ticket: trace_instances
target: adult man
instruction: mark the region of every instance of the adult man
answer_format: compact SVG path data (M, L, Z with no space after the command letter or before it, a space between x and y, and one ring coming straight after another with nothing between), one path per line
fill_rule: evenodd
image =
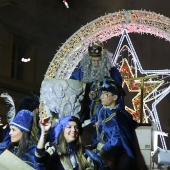
M89 95L91 101L90 104L88 103L90 106L90 119L93 116L99 103L98 92L98 86L99 84L102 80L104 76L108 76L110 77L116 82L120 85L122 85L122 78L120 73L116 67L112 66L111 60L112 56L112 54L105 49L104 50L103 43L96 41L89 45L88 49L88 53L83 54L83 58L80 63L80 67L71 75L70 79L74 79L77 80L82 81L88 84L87 87L89 87L88 91L87 89L88 97Z
M100 84L101 95L100 93L101 105L100 103L98 107L96 113L93 117L92 121L96 127L96 135L94 138L94 142L97 146L97 152L106 162L110 169L119 169L124 170L126 169L137 170L134 164L135 154L133 139L133 131L137 124L133 120L131 115L124 110L124 108L120 107L121 98L124 94L124 90L113 80L106 76ZM119 162L123 155L125 161L120 164Z

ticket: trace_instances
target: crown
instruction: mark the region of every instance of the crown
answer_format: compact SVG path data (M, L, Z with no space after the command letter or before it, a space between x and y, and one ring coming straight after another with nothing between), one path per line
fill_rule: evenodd
M88 48L88 52L90 56L95 57L101 57L103 54L103 43L99 41L98 41L91 43Z

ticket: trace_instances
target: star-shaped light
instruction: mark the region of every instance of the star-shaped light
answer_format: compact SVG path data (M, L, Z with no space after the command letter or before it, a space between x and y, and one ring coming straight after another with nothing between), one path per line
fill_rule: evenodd
M122 61L122 64L120 68L120 72L122 76L123 82L123 86L124 88L125 84L127 85L129 92L138 92L138 94L132 99L132 103L134 108L134 110L133 110L126 106L126 110L132 114L135 120L140 120L141 108L141 78L137 76L135 81L135 75L134 75L130 66L127 59L125 57ZM144 106L147 101L145 100L151 95L162 85L164 81L153 81L146 79L148 80L144 81L143 88L143 97L142 95L143 101ZM131 79L132 77L132 80L127 80L130 79ZM145 117L144 122L146 119ZM147 79L147 76L146 77ZM145 116L146 118L146 115Z
M170 93L169 78L170 80L170 70L167 69L163 70L143 70L135 50L128 34L126 30L123 30L122 35L121 37L114 56L113 59L113 63L115 63L120 69L123 79L123 88L126 84L127 85L129 92L138 92L138 94L132 99L133 107L135 108L130 108L126 106L127 111L128 111L133 115L135 119L139 120L140 110L141 108L140 103L141 95L143 95L143 109L144 119L141 119L146 123L148 123L150 119L151 122L156 124L159 131L162 131L156 107L159 102L167 95ZM141 83L140 79L141 75L145 77L154 76L159 78L153 79L148 79L144 80L143 93L141 93ZM166 147L165 141L163 136L161 136L161 140L164 150ZM128 47L127 45L122 46L124 39L125 37L128 43ZM152 107L151 109L148 102L152 102ZM123 55L126 54L125 56Z

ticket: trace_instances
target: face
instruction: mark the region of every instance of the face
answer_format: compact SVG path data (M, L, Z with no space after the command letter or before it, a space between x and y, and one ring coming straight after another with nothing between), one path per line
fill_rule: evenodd
M102 105L109 107L113 107L112 108L114 107L116 103L117 95L113 95L111 92L103 91L102 92L100 96L101 101Z
M64 129L64 136L67 142L68 143L73 142L77 140L79 136L79 130L76 122L72 121L70 121L66 127Z
M20 140L22 136L22 131L18 128L14 126L10 126L10 131L9 135L11 136L11 142L16 143L18 143Z
M101 63L102 62L102 58L100 57L91 57L91 61L93 66L98 67Z

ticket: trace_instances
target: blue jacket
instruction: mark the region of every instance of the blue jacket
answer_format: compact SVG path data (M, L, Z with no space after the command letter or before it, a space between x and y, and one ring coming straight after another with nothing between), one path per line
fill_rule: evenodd
M126 111L121 109L118 104L114 109L105 108L102 104L100 104L97 109L96 113L93 117L92 122L96 124L96 135L95 135L93 140L94 144L101 143L105 144L102 148L102 150L106 152L108 155L113 156L117 156L120 152L121 151L126 151L128 155L132 158L136 157L135 156L135 152L133 140L133 130L136 126L137 125L135 121L133 120L131 115L127 112Z
M54 151L51 155L44 149L38 149L37 147L36 152L36 156L37 154L40 155L36 157L37 162L41 164L40 165L44 164L44 168L43 166L36 169L39 170L64 170L64 168L62 164L58 155L57 151L55 149ZM90 159L91 160L96 164L98 165L98 169L96 170L107 170L107 166L106 168L105 165L103 161L97 154L92 151L88 149L85 149L85 154L84 152L85 157ZM53 144L51 142L49 147L56 146ZM75 167L74 170L78 170L79 169Z

